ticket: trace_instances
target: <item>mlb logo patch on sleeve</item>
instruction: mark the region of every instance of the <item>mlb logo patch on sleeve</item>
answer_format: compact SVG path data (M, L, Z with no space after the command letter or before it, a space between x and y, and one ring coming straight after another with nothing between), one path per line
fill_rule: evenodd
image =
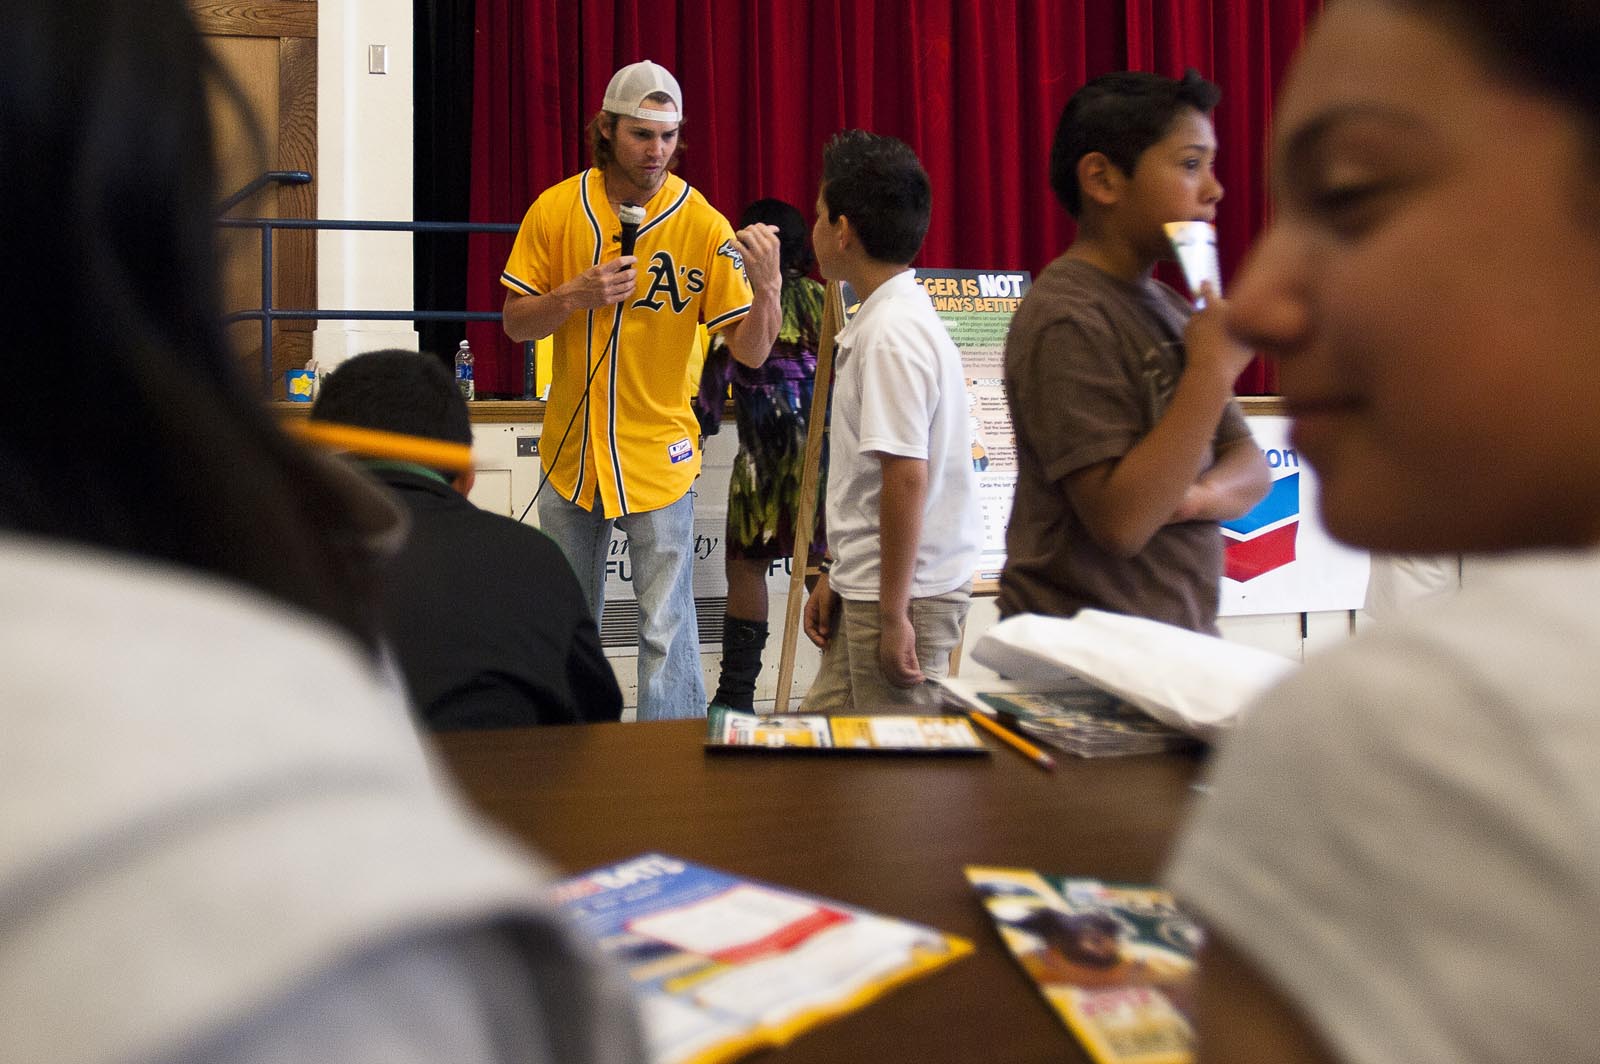
M674 464L690 459L693 454L693 445L687 437L669 445L667 450L670 461Z

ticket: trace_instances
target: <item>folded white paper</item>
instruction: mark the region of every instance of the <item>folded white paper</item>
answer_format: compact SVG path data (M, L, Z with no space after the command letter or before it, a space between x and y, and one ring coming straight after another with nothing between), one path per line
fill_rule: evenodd
M972 650L972 659L1010 679L1036 684L1078 677L1121 697L1163 723L1210 741L1227 728L1254 699L1298 666L1296 662L1276 654L1147 619L1087 609L1068 619L1021 613L991 627Z

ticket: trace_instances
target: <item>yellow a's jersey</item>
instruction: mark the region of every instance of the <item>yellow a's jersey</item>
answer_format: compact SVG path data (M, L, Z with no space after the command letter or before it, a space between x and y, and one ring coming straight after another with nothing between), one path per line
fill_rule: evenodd
M690 404L688 364L700 322L713 334L747 316L753 296L730 223L682 179L670 173L649 203L636 242L638 282L632 297L613 307L574 313L553 333L552 380L539 450L552 488L586 508L598 491L606 517L657 509L681 499L699 471L698 426ZM544 191L526 213L501 279L506 288L521 294L543 295L592 266L620 256L620 224L606 196L602 171L592 168Z

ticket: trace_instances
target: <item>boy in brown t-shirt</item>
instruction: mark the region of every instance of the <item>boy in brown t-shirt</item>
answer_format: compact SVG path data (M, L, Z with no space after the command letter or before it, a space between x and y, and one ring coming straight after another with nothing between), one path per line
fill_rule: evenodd
M1205 311L1193 312L1185 298L1150 275L1157 260L1171 256L1163 224L1178 220L1212 220L1223 191L1212 170L1217 144L1209 115L1221 93L1192 70L1181 81L1146 73L1118 73L1095 79L1074 94L1061 116L1051 153L1051 187L1079 224L1076 241L1038 277L1014 318L1004 351L1008 398L1016 435L1019 469L998 604L1003 616L1026 612L1066 616L1085 606L1146 617L1214 634L1224 548L1217 522L1243 515L1266 493L1270 473L1231 393L1234 381L1253 356L1222 329L1222 299L1207 290Z

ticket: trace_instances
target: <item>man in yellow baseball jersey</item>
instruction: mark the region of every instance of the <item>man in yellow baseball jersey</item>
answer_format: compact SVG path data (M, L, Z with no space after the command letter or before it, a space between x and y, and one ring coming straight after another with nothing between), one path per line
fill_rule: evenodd
M553 375L540 450L550 489L539 494L540 525L565 551L599 621L603 608L605 564L613 523L625 530L639 611L639 720L701 715L706 707L692 586L693 508L689 490L699 470L698 431L687 384L694 332L702 322L712 334L726 329L733 356L753 368L765 361L780 324L778 244L774 227L757 224L735 234L726 219L671 170L677 161L683 109L679 84L664 68L645 60L618 70L588 131L593 167L542 192L526 214L503 275L505 331L517 342L553 335ZM643 206L634 255L620 255L622 205Z

